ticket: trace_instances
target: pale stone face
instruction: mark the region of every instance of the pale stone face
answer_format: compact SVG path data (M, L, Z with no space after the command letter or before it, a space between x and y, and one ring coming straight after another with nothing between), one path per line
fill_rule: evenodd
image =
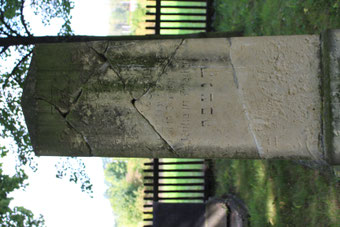
M320 160L319 137L321 128L320 117L321 100L320 95L319 40L318 36L292 36L290 37L271 37L193 40L185 40L177 51L167 72L159 79L157 89L151 90L136 101L136 106L174 150L180 154L185 153L195 156L193 152L215 157L259 157L264 158L287 157L307 157Z
M233 70L230 59L230 44L227 39L194 39L183 41L174 56L166 72L158 81L156 88L149 91L137 100L135 106L150 122L156 130L179 155L185 153L189 156L195 157L195 152L208 157L214 153L219 157L233 157L237 152L240 157L258 157L256 146L248 128L248 123L242 107L241 101L237 91Z
M232 49L231 53L232 59L239 83L239 91L244 101L245 109L248 113L248 120L253 129L253 134L257 141L257 145L260 156L265 158L295 156L307 156L317 160L321 159L322 154L319 147L321 127L320 119L321 115L320 80L321 75L320 62L319 36L309 36L265 37L232 39Z
M41 155L124 156L147 157L188 157L215 158L219 157L248 158L300 158L320 160L322 156L319 137L321 131L320 64L319 50L320 42L318 36L287 36L281 37L222 38L171 40L127 41L111 42L95 42L83 44L69 44L39 45L36 50L23 98L25 115L36 152Z

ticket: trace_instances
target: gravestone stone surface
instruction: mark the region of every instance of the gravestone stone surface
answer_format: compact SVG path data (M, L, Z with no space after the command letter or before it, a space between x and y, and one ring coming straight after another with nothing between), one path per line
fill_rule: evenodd
M319 161L340 162L334 143L337 134L332 125L333 120L328 116L323 107L331 98L326 99L322 92L328 86L320 83L328 77L321 70L321 41L319 35L302 35L294 36L188 39L109 41L61 44L46 44L36 45L28 76L25 82L22 105L34 149L37 155L140 157L233 158L261 158L306 159ZM338 64L340 44L338 31L332 31L326 46L334 52L331 65ZM329 120L330 127L326 130L325 117ZM326 144L325 139L328 131L330 131Z

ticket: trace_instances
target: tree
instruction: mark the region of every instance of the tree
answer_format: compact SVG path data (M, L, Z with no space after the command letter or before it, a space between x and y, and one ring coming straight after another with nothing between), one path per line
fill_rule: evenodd
M28 178L25 173L22 171L17 172L16 176L11 177L3 173L2 168L1 170L2 165L0 162L0 220L1 226L8 227L20 227L33 226L37 227L44 226L44 220L42 216L37 219L36 220L32 212L22 207L14 207L13 209L9 208L9 204L12 199L8 197L8 194L14 190L24 186L24 180Z
M4 141L12 141L15 147L7 146L0 146L0 157L3 158L12 150L17 156L16 175L11 177L3 174L2 167L0 163L0 220L1 226L43 226L43 218L34 219L33 214L28 210L22 207L9 208L9 203L11 199L7 197L8 193L19 188L25 187L24 181L27 179L24 169L25 165L34 170L38 169L34 160L34 155L29 136L23 118L20 103L23 82L26 76L32 53L33 45L28 45L24 43L18 43L11 45L4 43L0 47L0 56L2 69L0 79L0 132L1 144ZM0 0L0 40L16 40L32 38L35 37L31 30L30 23L26 20L24 11L29 7L36 15L41 15L41 20L45 25L49 25L52 19L61 18L64 22L59 32L57 37L72 37L72 31L70 25L70 21L71 17L70 13L73 6L72 0L30 0L30 2L23 0ZM75 160L77 166L71 166L75 163L65 162L60 162L59 169L56 175L58 177L69 177L70 181L81 182L81 186L82 190L91 193L92 187L88 177L85 172L85 165L79 160Z
M109 189L107 190L106 195L109 199L114 212L117 216L117 226L122 226L126 227L135 226L141 226L142 222L143 202L143 192L144 188L142 178L142 168L144 162L139 159L133 159L131 158L126 160L118 159L113 159L111 163L107 164L105 170L105 179L109 186Z
M23 117L20 107L21 88L28 69L33 47L32 45L19 45L12 47L5 45L0 51L0 55L2 59L7 59L14 56L18 56L13 68L8 72L2 72L0 79L0 83L2 87L0 103L1 111L0 123L2 131L1 134L2 138L10 137L14 140L17 146L17 152L19 159L21 165L31 164L33 155L27 131L25 126L22 121ZM24 17L24 12L25 0L1 0L0 17L0 37L3 38L13 39L25 37L32 37L33 35L30 30L30 26ZM70 11L73 7L72 2L65 0L59 1L49 0L32 0L30 5L35 14L42 15L43 20L46 25L54 18L60 17L65 21L59 34L71 35L70 20Z

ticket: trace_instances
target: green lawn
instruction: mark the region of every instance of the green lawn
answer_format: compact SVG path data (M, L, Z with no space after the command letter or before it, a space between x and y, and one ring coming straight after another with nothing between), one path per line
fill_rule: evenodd
M215 160L216 186L216 195L221 196L227 193L234 193L244 200L248 207L251 215L250 221L252 226L339 226L340 220L340 187L339 180L331 172L315 170L287 161ZM216 0L216 18L214 25L217 31L243 31L245 36L307 34L317 34L329 28L340 28L340 0L263 0L259 1L253 0Z
M246 36L259 35L302 34L319 33L328 28L340 28L340 0L216 0L215 3L216 19L214 25L217 31L243 31Z
M232 193L238 195L246 204L250 213L250 220L251 226L339 226L340 220L340 187L338 179L330 173L307 168L289 161L234 160L215 160L216 184L216 196L222 196L227 193Z

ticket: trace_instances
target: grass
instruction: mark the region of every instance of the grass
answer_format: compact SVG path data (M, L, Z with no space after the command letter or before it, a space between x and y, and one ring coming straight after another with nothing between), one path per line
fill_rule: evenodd
M216 0L215 4L216 16L214 26L217 31L243 31L245 35L249 36L258 35L278 35L301 34L319 33L324 30L330 28L340 28L340 0L259 0Z
M336 226L340 223L340 187L338 179L330 173L307 168L289 161L237 160L215 160L216 188L216 196L222 196L228 193L234 193L244 200L248 207L250 214L250 222L251 226Z

